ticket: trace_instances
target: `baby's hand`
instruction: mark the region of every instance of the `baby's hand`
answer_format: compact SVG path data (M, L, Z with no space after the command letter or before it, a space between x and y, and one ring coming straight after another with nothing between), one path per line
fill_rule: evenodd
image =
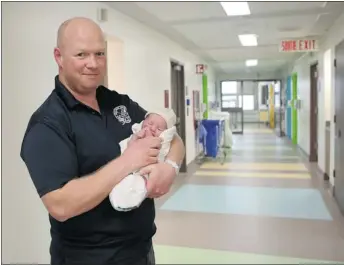
M145 129L141 129L136 135L136 138L139 139L146 137L146 133Z
M145 135L146 136L153 136L153 135L150 129L148 128L144 129L146 130Z
M145 137L146 135L144 134L146 134L144 129L141 130L132 136L129 142L139 139L141 139Z
M128 146L132 144L130 143L132 143L138 139L144 138L145 136L145 132L146 131L142 130L137 133L132 135L133 136L129 139L128 144Z

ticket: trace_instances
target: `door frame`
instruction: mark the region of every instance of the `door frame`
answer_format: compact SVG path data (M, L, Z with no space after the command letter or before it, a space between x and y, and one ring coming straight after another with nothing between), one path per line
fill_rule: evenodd
M181 109L180 118L180 130L179 135L181 138L184 144L186 150L186 117L185 96L185 73L184 64L176 60L172 59L170 59L170 70L171 90L170 88L171 94L171 101L174 100L173 92L173 80L172 75L173 67L177 65L181 67L181 71L180 69L181 74L181 78L180 83L176 85L177 90L180 90L177 92L177 101L180 102L180 111ZM183 173L187 172L186 155L185 155L181 165L180 168L180 172ZM171 107L173 106L173 102L171 102Z
M344 95L343 90L344 82L339 82L344 80L342 73L342 70L344 66L344 41L342 41L335 46L334 57L334 76L335 80L334 85L335 85L334 96L335 97L334 104L334 109L335 111L333 120L334 124L335 136L334 143L334 169L333 174L334 180L333 191L333 195L342 214L344 215L344 173L343 175L344 170L343 161L344 141L342 133L344 129L344 109L342 103L344 100Z
M108 88L108 65L107 61L109 60L106 60L105 74L104 75L101 85L103 85L103 86ZM105 43L105 53L107 59L108 48L107 45L108 47L108 41L106 38Z
M292 108L290 104L287 102L290 102L292 99L292 81L291 76L289 76L287 77L286 86L286 133L287 137L291 140L292 136Z
M309 161L312 162L317 162L318 160L318 105L318 79L319 77L318 62L316 62L310 65L310 150ZM316 72L316 80L314 76Z

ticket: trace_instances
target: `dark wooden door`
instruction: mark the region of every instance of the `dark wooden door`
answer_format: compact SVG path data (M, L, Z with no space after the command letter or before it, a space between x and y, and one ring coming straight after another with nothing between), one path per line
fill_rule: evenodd
M318 106L318 69L317 64L313 64L310 68L310 96L311 100L310 113L310 152L309 161L314 162L318 161Z
M344 127L344 63L344 41L337 46L336 45L335 54L335 162L334 195L341 211L344 212L344 139L342 134Z
M186 139L185 134L186 130L185 111L185 101L184 68L183 66L175 62L171 61L171 104L174 111L177 117L177 122L176 127L179 135L183 141L186 147ZM181 166L180 172L186 172L187 170L186 161L186 157L185 157Z

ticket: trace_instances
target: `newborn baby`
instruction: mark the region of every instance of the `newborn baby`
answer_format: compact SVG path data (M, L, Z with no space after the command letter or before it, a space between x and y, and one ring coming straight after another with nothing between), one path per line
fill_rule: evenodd
M153 111L146 114L145 120L138 124L134 124L132 127L133 134L144 134L145 137L149 136L162 137L162 145L158 157L158 162L163 162L170 149L170 145L176 131L175 122L176 124L176 115L172 109L162 109L164 110ZM146 183L148 176L142 176L135 172L127 176L113 188L109 195L109 199L115 210L122 211L129 211L138 207L146 197L147 192L146 187ZM130 137L120 142L121 152L122 154L134 136L132 134Z

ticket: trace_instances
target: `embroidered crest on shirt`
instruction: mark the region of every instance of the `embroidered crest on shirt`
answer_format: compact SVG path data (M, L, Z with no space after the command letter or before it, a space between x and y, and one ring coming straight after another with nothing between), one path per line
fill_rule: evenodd
M113 109L113 113L114 115L117 119L123 125L131 122L131 117L130 117L126 107L122 105L118 106Z

